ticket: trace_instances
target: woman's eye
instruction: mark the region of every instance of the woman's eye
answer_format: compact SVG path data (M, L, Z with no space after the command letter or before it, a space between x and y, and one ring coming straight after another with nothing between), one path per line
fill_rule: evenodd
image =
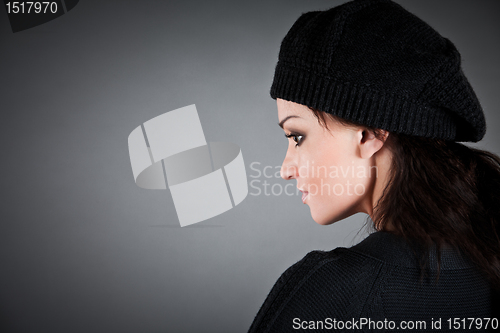
M296 144L296 146L299 146L303 140L303 136L302 135L294 134L286 134L285 136L288 138L292 138L292 139Z
M296 143L298 146L302 140L302 136L299 136L295 135L294 134L293 139Z

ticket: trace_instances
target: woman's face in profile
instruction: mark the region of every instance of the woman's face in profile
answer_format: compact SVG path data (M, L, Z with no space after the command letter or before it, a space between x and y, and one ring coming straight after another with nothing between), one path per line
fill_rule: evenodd
M308 107L293 102L277 99L278 116L280 124L288 138L288 148L281 169L281 175L285 180L297 179L297 186L302 193L302 201L309 206L312 217L318 224L326 225L348 217L358 212L366 212L371 204L370 194L372 189L376 172L370 166L371 159L362 157L360 150L360 142L363 136L363 129L358 129L345 126L326 116L326 122L328 129L321 125L316 117Z

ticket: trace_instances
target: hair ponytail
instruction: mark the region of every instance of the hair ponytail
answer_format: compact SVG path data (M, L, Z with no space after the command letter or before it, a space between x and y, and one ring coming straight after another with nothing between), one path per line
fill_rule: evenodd
M455 247L468 257L484 273L494 286L499 287L500 283L500 157L492 153L483 150L472 148L456 142L424 138L391 133L386 143L393 153L390 181L385 190L374 211L374 220L379 230L386 230L390 224L391 231L420 244L436 244L438 250L445 244Z

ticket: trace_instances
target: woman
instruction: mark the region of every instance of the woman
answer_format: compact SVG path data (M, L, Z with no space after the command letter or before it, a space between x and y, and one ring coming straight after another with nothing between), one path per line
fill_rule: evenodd
M499 233L500 205L500 158L493 154L468 147L458 142L477 142L485 135L486 126L483 111L469 83L461 70L460 55L453 44L418 18L390 0L356 0L329 10L305 13L294 24L282 42L271 93L277 101L279 122L290 142L281 172L283 178L296 181L303 194L302 199L310 208L313 219L320 224L330 224L359 212L369 214L376 231L351 249L339 248L329 252L313 251L285 272L276 283L253 322L249 332L286 332L300 330L357 330L478 331L498 328L497 292L500 285L500 248Z

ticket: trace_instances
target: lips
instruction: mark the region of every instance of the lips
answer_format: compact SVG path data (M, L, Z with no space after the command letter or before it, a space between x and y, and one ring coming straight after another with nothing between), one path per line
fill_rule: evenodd
M300 190L302 193L302 201L305 205L305 202L308 196L309 192Z

